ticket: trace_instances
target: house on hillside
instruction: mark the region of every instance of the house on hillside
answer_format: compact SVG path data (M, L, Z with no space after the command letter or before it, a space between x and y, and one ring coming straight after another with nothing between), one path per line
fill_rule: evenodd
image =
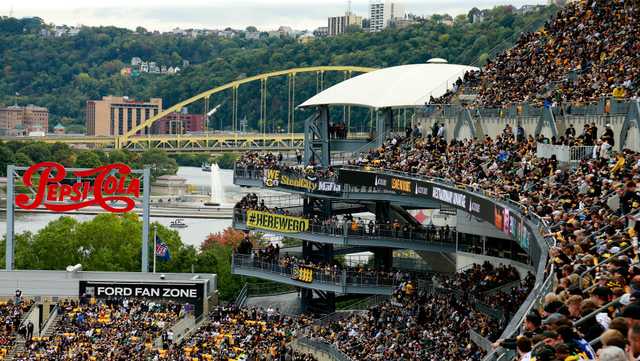
M483 10L478 10L480 9L474 7L468 14L468 18L471 23L479 23L484 22L488 15L489 15L489 11L485 9Z
M315 36L313 34L309 33L305 33L298 37L297 41L301 44L306 44L313 41L315 38Z
M452 16L447 14L445 14L440 21L441 24L445 25L450 27L454 25L454 20Z
M247 31L246 33L245 31L245 38L248 40L259 40L260 38L260 32L256 31L257 32L251 32Z
M517 11L518 14L523 15L531 12L538 11L544 8L546 6L542 5L524 5L519 9Z
M315 31L314 29L313 35L316 37L324 37L328 36L329 32L329 31L328 27L318 27Z

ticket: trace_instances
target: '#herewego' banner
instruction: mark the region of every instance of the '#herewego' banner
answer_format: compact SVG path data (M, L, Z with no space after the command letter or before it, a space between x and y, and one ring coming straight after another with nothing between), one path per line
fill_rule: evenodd
M295 233L307 231L309 227L309 220L305 218L285 215L273 214L266 212L251 210L247 210L247 226L251 228L263 229L268 230L286 233Z

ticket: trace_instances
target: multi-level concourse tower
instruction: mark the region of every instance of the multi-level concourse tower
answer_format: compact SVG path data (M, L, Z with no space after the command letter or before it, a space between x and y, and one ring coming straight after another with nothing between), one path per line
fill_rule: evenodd
M234 183L243 186L265 187L299 195L304 198L304 205L293 211L305 220L317 216L323 220L336 214L367 212L374 216L377 224L399 221L402 225L399 230L353 230L350 226L330 227L323 225L310 225L302 231L272 229L268 232L303 240L302 257L315 261L329 261L336 255L365 250L373 251L376 266L381 269L389 269L394 266L393 249L416 250L425 260L433 271L454 272L458 269L461 240L468 240L467 236L451 237L432 237L407 211L411 209L444 209L461 211L457 218L467 217L484 221L467 227L469 233L480 229L485 235L480 250L484 253L489 248L496 249L501 257L514 258L523 254L533 270L546 262L546 250L525 218L520 215L516 206L501 203L484 196L448 183L444 180L421 179L402 174L369 171L365 169L345 166L345 157L335 157L334 149L356 151L380 146L399 123L399 109L421 107L429 98L441 96L464 72L474 68L443 63L429 63L388 68L353 78L328 89L303 103L302 107L316 107L316 114L305 121L304 163L318 165L323 169L333 167L338 175L329 177L318 175L310 177L300 173L283 169L262 170L249 167L237 167L234 174ZM301 281L288 271L270 264L264 264L248 257L236 255L234 259L233 271L238 274L258 277L301 287L303 307L326 313L334 309L335 293L390 294L394 287L394 283L372 278L364 280L344 271L336 276L314 273L312 278ZM373 126L374 135L369 145L353 144L347 139L333 139L331 133L330 106L361 106L373 108L381 114ZM247 213L237 213L233 223L237 229L261 229Z

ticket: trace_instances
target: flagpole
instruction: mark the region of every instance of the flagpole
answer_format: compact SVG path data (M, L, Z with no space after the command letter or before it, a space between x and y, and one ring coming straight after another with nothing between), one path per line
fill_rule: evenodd
M153 256L153 272L155 275L156 271L156 260L157 256L156 252L157 242L157 226L155 223L153 227L154 231L154 237Z

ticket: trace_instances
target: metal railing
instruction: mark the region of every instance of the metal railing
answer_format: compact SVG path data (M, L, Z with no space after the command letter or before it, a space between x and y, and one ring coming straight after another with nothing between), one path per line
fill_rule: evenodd
M242 288L239 292L234 301L234 304L238 307L243 307L245 304L248 297L248 283L245 283Z
M265 283L248 283L247 296L252 297L269 296L282 294L295 292L296 288L293 286L279 283L275 282L267 282Z
M614 260L617 260L619 256L624 254L630 250L633 249L633 245L629 245L616 253L610 256L596 265L590 267L579 275L579 287L582 288L583 286L583 280L585 276L586 275L591 272L604 265Z
M393 226L384 224L376 224L370 228L365 224L361 226L354 227L352 222L340 222L336 224L310 224L308 230L304 233L323 235L330 237L335 237L365 240L380 240L378 241L391 240L400 242L421 243L427 243L435 245L455 245L456 233L455 228L451 228L447 235L443 227L426 228L417 230L410 230L394 229ZM234 223L246 225L247 221L246 212L238 209L234 214Z
M310 338L305 336L300 336L302 337L297 338L296 342L301 345L311 349L317 352L321 352L326 354L330 360L335 361L353 361L352 359L338 349L333 345L323 341Z
M205 313L203 313L195 319L195 320L192 327L187 329L186 330L181 336L175 338L174 344L181 344L183 340L187 340L198 330L208 322L210 321Z
M558 161L567 163L572 162L578 162L584 159L588 159L592 157L593 150L594 146L573 146L557 145L541 143L537 143L536 156L539 158L550 158L554 155Z
M393 273L371 272L366 271L362 272L342 270L324 270L314 269L309 266L313 274L311 284L321 284L332 285L341 287L378 288L389 288L398 285L400 281L395 278ZM293 277L295 264L290 264L284 266L277 262L265 261L250 255L233 254L232 258L232 268L254 270L291 279Z
M49 328L53 326L57 321L56 321L60 315L59 316L60 309L61 311L60 307L57 303L52 310L51 308L51 310L48 318L40 330L40 335L46 334Z

